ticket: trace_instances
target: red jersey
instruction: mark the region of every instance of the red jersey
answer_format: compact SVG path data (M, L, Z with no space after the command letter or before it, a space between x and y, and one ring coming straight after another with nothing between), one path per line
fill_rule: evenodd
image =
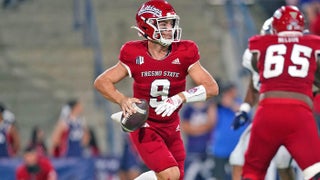
M188 74L188 69L196 62L200 59L200 58L197 46L194 42L185 40L176 43L172 43L170 54L162 60L157 60L151 57L148 51L147 44L147 40L142 41L130 41L123 45L120 52L119 59L126 67L130 76L134 79L133 88L133 93L136 98L146 99L149 103L149 119L147 120L158 122L172 122L178 119L178 109L169 117L161 117L161 115L156 115L155 109L161 101L178 93L185 90L186 82L186 77Z
M19 180L28 180L32 179L37 180L44 180L49 178L49 174L51 176L56 176L56 173L52 165L48 159L42 157L38 159L38 164L40 168L39 172L35 173L29 173L27 169L26 165L22 165L19 167L18 168L16 172L16 179Z
M297 92L307 95L312 99L312 87L314 80L314 75L317 68L317 56L320 52L320 37L313 35L289 36L267 35L262 36L258 35L249 39L249 48L251 52L258 52L258 68L261 84L260 93L273 90Z

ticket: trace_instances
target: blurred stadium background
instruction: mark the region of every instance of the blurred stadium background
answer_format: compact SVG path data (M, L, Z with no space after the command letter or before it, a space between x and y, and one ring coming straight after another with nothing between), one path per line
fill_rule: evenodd
M138 39L136 31L129 28L135 24L135 15L137 8L145 1L139 0L75 0L71 1L61 0L24 0L23 2L6 9L0 9L0 99L11 111L15 113L23 148L29 138L32 126L38 125L44 129L48 140L47 144L50 145L49 139L54 125L58 119L62 105L70 98L79 98L85 106L85 116L88 123L97 133L99 146L105 154L117 154L121 148L119 141L121 136L120 128L109 119L110 113L118 111L119 107L109 103L96 94L93 88L93 81L96 75L117 62L118 53L122 44L129 40ZM235 81L240 88L240 92L244 92L246 85L246 77L247 73L240 65L243 50L246 48L247 38L257 33L265 19L270 16L270 12L286 2L282 0L203 0L199 1L189 0L169 0L175 8L181 19L181 26L183 30L182 38L194 40L199 46L203 64L213 76L224 81ZM128 95L132 89L127 87L131 80L127 79L117 86Z

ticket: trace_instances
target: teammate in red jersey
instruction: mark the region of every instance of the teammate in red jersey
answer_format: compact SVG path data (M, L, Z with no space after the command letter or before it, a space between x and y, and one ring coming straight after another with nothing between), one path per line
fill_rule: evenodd
M320 170L320 140L318 136L316 123L312 113L312 84L319 86L320 48L320 37L312 35L303 35L304 25L304 18L300 11L294 6L283 6L274 12L272 25L276 35L253 36L249 41L249 48L253 55L253 66L259 74L261 86L260 91L260 101L253 122L249 146L245 156L245 162L243 170L243 179L248 180L263 180L267 169L271 160L281 145L285 146L301 168L305 179L319 178Z
M149 103L149 116L147 122L144 127L130 133L130 138L141 157L147 166L152 170L142 174L136 179L168 179L172 180L183 179L184 171L183 169L185 157L185 152L180 133L178 112L182 103L187 102L205 101L207 99L218 94L218 86L216 82L212 77L201 65L197 46L193 41L180 40L181 32L179 25L179 17L171 5L167 2L163 0L151 0L144 3L138 10L136 17L137 29L140 35L144 36L148 40L134 41L127 42L121 49L119 57L120 61L114 66L108 69L97 78L95 82L95 86L102 94L107 99L120 105L125 116L131 114L135 111L131 104L134 103L139 103L139 98L146 99ZM114 85L127 76L134 78L133 89L133 97L127 97L116 89ZM185 92L187 74L197 85L199 85Z

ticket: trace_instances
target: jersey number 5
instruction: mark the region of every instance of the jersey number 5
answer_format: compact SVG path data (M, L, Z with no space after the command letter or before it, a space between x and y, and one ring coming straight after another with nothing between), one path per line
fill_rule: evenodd
M278 44L276 45L272 45L267 48L265 60L264 65L263 77L267 79L279 76L283 73L284 69L285 60L284 56L287 52L287 47L283 44ZM292 50L290 59L293 64L294 65L289 65L287 70L289 75L293 77L298 77L303 78L307 76L308 74L309 66L310 64L308 58L310 58L311 57L312 49L306 46L295 44Z
M150 100L149 104L152 108L156 108L161 101L168 98L170 86L170 81L167 79L156 79L158 80L154 80L151 84L151 87L150 94L152 98L150 98ZM158 97L162 97L161 98L159 101Z

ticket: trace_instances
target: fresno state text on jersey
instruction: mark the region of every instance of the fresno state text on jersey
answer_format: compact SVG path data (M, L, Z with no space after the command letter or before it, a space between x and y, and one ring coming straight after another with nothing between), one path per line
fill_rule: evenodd
M259 57L257 65L260 77L261 86L260 91L261 93L272 90L288 91L301 93L308 95L312 100L312 87L314 80L314 75L317 68L317 56L320 52L320 37L313 35L301 35L299 36L280 36L276 35L254 36L249 41L249 48L251 52L257 52Z
M183 41L172 43L169 55L161 60L157 60L151 57L152 56L148 53L147 40L142 41L131 41L123 45L120 52L119 59L127 69L130 77L134 78L133 91L134 97L138 98L145 99L149 102L149 116L148 120L159 122L165 122L178 120L178 109L169 117L161 117L160 115L156 115L155 109L161 101L178 93L185 90L186 78L188 74L188 69L196 62L200 59L197 45L194 42L185 40Z

